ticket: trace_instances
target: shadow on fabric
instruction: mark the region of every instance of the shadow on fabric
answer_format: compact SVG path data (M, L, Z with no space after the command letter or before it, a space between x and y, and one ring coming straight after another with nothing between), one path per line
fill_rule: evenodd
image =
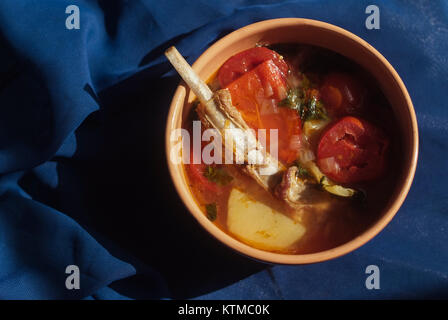
M150 267L160 274L167 284L170 298L191 298L223 288L267 267L267 265L250 260L225 247L203 230L183 205L171 181L166 162L164 140L166 119L173 92L179 81L177 76L160 77L170 69L167 62L149 68L100 93L95 99L99 99L102 109L90 115L76 131L77 149L73 158L56 158L59 183L56 191L57 197L31 174L26 175L20 183L33 197L69 215L77 221L114 255L127 261L136 257L137 270L144 273ZM145 281L151 287L149 278L139 274L131 278L118 281L111 286L120 293L133 298L162 298L145 291ZM85 91L94 95L90 86L86 84Z
M88 168L83 174L88 192L86 206L96 228L133 255L162 274L167 282L173 298L189 298L219 289L262 269L264 265L249 260L222 246L199 226L186 209L179 198L171 181L166 163L164 139L166 118L173 89L179 81L178 77L172 77L145 79L147 74L152 74L150 69L100 93L100 98L103 108L98 115L100 119L89 118L77 132L78 151L76 157L83 158L83 149L87 152L100 152L84 163ZM102 137L96 146L92 146L91 136ZM152 70L169 66L155 66ZM65 177L62 166L60 176ZM92 133L96 128L102 132Z

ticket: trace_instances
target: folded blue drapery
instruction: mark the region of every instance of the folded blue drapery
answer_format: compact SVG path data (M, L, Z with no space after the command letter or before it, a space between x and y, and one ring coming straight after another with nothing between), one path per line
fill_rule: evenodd
M111 299L140 298L261 299L428 298L448 297L448 199L444 184L448 177L448 106L446 98L448 73L448 4L444 1L375 1L380 9L380 30L367 30L365 25L367 1L238 1L60 0L1 0L0 5L0 299ZM170 181L164 154L164 126L171 97L179 80L163 56L163 50L174 43L191 63L217 39L240 27L261 20L281 17L303 17L332 23L355 33L378 49L397 70L410 92L418 117L421 147L416 178L407 199L395 218L377 237L355 252L329 262L304 266L269 266L242 257L220 244L199 227L183 206ZM381 290L366 290L365 267L377 264L381 271ZM81 273L79 290L68 290L65 285L68 265L77 265ZM65 24L69 4L80 8L80 28L68 30Z

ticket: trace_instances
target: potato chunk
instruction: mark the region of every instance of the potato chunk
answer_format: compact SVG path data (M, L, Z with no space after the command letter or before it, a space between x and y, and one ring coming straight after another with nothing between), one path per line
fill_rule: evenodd
M286 249L299 240L304 234L306 230L304 226L281 213L253 199L248 195L236 189L232 189L228 202L228 209L227 224L230 232L243 241L259 249L272 250L282 250Z

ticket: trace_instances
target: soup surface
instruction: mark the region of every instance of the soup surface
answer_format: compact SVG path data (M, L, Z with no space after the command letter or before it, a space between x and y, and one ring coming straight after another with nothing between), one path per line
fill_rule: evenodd
M395 129L395 120L393 111L374 80L362 68L336 53L317 47L294 44L280 44L256 47L236 54L224 63L208 83L212 90L227 89L230 94L233 106L238 110L248 127L255 130L256 136L266 150L278 159L281 169L274 187L267 189L246 172L246 164L193 163L194 156L200 159L205 148L214 142L202 141L201 148L190 148L190 163L184 165L191 192L207 217L223 231L253 247L269 251L294 254L311 253L333 248L354 238L365 230L378 218L377 214L387 203L398 174L397 158L400 144ZM193 121L200 121L197 112L199 103L194 102L182 126L193 136ZM201 131L208 128L204 122ZM287 173L293 175L288 181Z

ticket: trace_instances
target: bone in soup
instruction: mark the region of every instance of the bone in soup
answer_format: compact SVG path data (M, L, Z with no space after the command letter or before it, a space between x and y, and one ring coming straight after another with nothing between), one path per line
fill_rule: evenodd
M267 251L294 254L311 253L333 248L351 240L368 228L377 219L380 208L386 205L398 174L397 165L394 160L399 151L393 111L375 81L359 66L338 54L322 48L295 44L279 44L256 47L237 53L226 61L207 83L213 91L213 104L194 102L182 126L193 136L193 121L200 121L202 133L211 127L222 135L222 142L202 141L200 148L190 148L190 162L183 165L192 194L206 216L218 227L235 238L253 247ZM227 142L223 132L229 128L252 129L259 148L265 151L264 164L276 165L274 170L267 170L263 173L259 166L248 163L250 149L244 152L242 163L221 164L192 161L203 157L205 148ZM238 149L238 139L234 139L233 150ZM217 148L210 153L216 157ZM217 158L224 158L224 151Z

